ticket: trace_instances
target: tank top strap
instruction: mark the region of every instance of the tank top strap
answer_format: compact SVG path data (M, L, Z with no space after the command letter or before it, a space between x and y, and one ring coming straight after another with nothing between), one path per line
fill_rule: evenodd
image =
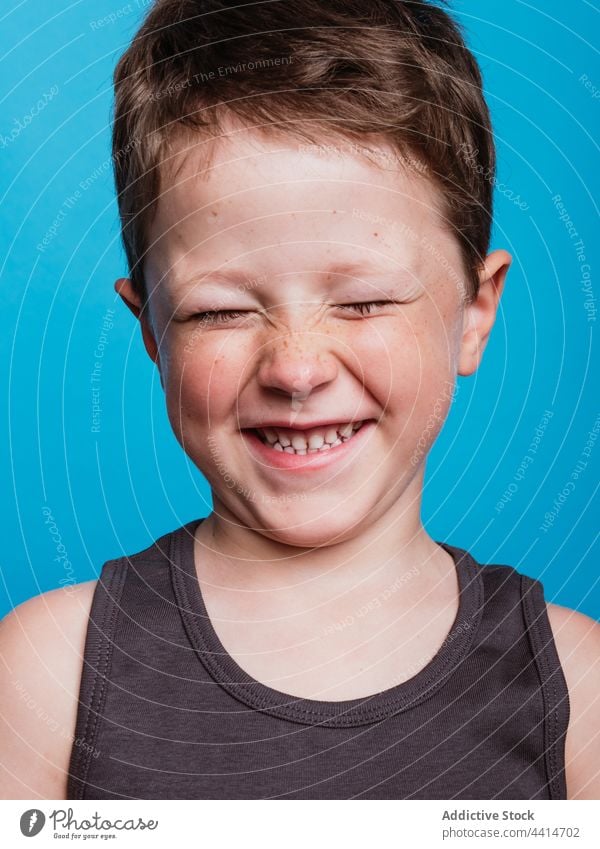
M531 648L538 674L545 707L545 744L544 749L549 785L550 798L567 799L565 769L565 742L570 716L570 707L567 684L557 651L547 611L543 588L540 581L520 574L522 607Z
M565 743L570 715L568 688L557 652L547 611L543 585L540 580L532 578L507 565L490 564L482 566L486 602L477 646L485 651L489 663L501 662L506 676L516 682L521 674L534 672L535 690L540 694L543 707L543 752L539 755L544 760L549 798L566 799L565 757Z
M123 557L104 563L94 592L87 629L79 693L79 699L74 742L71 753L67 789L67 799L82 799L92 758L96 749L95 745L106 692L107 675L110 665L114 631L127 569L127 559Z
M67 799L84 799L91 764L98 751L97 741L105 716L104 708L115 643L115 634L122 609L122 599L126 584L131 584L136 577L146 583L152 565L162 567L162 573L167 574L166 564L173 531L157 539L147 548L135 554L106 561L103 565L93 594L85 640L74 741L71 752L67 785Z

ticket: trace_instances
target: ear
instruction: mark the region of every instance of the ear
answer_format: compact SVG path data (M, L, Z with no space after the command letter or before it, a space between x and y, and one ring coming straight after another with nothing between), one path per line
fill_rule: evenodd
M152 360L160 366L159 359L158 348L149 319L148 312L148 308L142 309L141 298L134 288L131 280L126 278L118 278L114 285L115 290L120 296L126 305L140 322L144 344L148 354Z
M464 308L463 332L458 360L458 374L464 376L470 375L475 372L481 362L484 350L496 318L497 308L503 289L506 276L512 261L512 256L503 250L496 250L489 254L483 264L479 273L479 290L475 299Z

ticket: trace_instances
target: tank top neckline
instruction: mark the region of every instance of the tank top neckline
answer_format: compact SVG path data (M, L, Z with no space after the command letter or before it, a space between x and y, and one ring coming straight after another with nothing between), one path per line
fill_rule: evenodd
M413 676L387 689L377 693L347 700L331 701L302 698L276 690L250 676L225 649L212 624L205 605L196 569L194 552L195 530L204 519L195 519L171 533L169 560L172 585L187 636L200 661L214 680L237 700L249 707L283 719L311 725L323 724L329 727L345 727L371 724L415 707L443 686L465 657L477 633L483 610L483 583L480 566L467 551L441 542L437 543L451 555L455 564L459 589L459 605L452 627L436 654Z

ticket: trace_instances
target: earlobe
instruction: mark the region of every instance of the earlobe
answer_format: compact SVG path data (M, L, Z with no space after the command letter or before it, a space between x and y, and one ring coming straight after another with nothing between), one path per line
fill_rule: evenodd
M496 250L489 254L482 266L479 275L480 284L478 293L474 300L464 308L463 331L459 355L457 371L460 376L472 375L480 365L485 348L496 318L497 310L507 273L512 261L512 256L503 250Z
M140 296L134 289L132 281L127 278L118 278L114 285L115 290L120 296L128 308L139 321L141 326L143 341L147 352L151 359L160 366L158 350L153 331L149 321L147 309L142 312L142 305Z

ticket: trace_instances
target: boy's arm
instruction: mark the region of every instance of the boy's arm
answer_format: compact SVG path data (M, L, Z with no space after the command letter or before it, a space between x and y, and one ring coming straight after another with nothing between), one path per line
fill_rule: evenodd
M570 718L566 741L566 779L568 799L600 799L600 624L586 615L558 605L548 604L547 609L559 657L567 683L570 705Z
M68 768L74 733L87 624L96 580L41 594L19 605L0 622L0 799L66 799Z

